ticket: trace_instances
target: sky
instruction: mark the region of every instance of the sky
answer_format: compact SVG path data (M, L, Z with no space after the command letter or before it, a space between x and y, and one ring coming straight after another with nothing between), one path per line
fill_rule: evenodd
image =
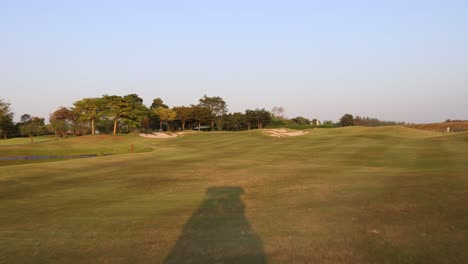
M345 113L389 120L419 123L438 122L448 119L468 119L468 1L372 0L282 1L268 0L202 1L156 1L123 1L113 0L47 1L0 0L0 98L11 103L17 121L24 113L47 118L59 106L72 106L73 102L86 97L96 97L106 94L124 95L136 92L149 106L154 98L160 97L170 106L195 104L204 94L223 97L232 112L246 109L284 107L288 117L300 116L336 121Z

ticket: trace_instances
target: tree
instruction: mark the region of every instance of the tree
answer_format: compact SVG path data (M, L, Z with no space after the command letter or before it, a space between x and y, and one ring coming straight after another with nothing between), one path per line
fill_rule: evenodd
M95 135L95 123L96 119L102 116L104 106L101 98L85 98L81 100L74 103L76 113L78 114L80 119L86 120L91 122L91 134Z
M232 124L234 129L237 130L241 128L244 125L245 121L245 115L239 112L236 112L232 114Z
M255 112L255 114L257 125L258 128L262 130L263 126L271 122L271 113L264 109L257 109L253 112Z
M207 95L203 95L205 96L200 99L199 100L199 106L204 107L209 109L212 113L211 127L213 128L214 126L215 121L217 121L217 127L219 130L222 126L222 116L226 114L228 110L226 102L220 97L216 96L217 97L208 97Z
M57 137L59 136L64 137L66 134L71 125L71 122L74 117L73 112L68 108L62 106L51 114L50 113L49 119L49 123L50 123L49 127L52 132L54 132L55 136Z
M174 110L177 114L177 119L181 121L182 126L182 130L185 130L186 121L192 118L192 112L193 112L191 107L181 106L177 107L173 107L173 112Z
M161 98L158 98L154 99L150 108L152 109L156 109L161 107L164 108L170 108L165 104L164 104L163 100Z
M239 112L234 112L236 113L230 113L224 116L223 119L223 126L225 130L238 130L244 125L245 121L245 115Z
M278 118L284 118L283 113L284 115L285 109L281 106L279 107L274 107L272 108L272 112L273 116L274 116Z
M12 110L10 108L10 104L0 99L0 133L3 134L3 138L6 139L9 131L11 131L14 126L13 119L14 113L10 111Z
M297 117L290 120L299 125L310 125L311 123L312 122L308 119L304 117L300 116Z
M330 120L326 120L322 123L321 127L326 128L333 128L337 126L338 125L340 124L336 124L332 121Z
M245 113L245 120L247 121L248 129L249 130L251 130L252 124L256 122L256 115L254 110L246 110Z
M122 118L130 111L128 103L120 96L114 95L104 95L102 99L103 99L103 104L105 105L104 110L104 115L113 121L113 134L116 135L117 127L117 122Z
M160 131L162 131L162 128L163 122L167 122L175 120L177 117L177 112L176 112L173 110L166 108L160 107L158 108L153 110L154 114L158 116L160 119Z
M257 128L261 129L266 125L270 123L271 123L272 118L272 114L268 111L264 109L257 109L253 110L246 110L245 113L246 119L248 123L248 129L250 130L252 126L252 122L257 124Z
M271 117L271 124L277 126L287 126L288 124L288 120L286 118L282 117L277 117L277 116L273 114Z
M44 128L44 118L34 117L29 116L31 115L25 114L21 117L20 128L20 133L25 136L29 136L31 140L32 143L33 141L33 135L40 135L42 132Z
M209 108L198 105L193 105L191 106L192 110L192 118L197 122L198 126L198 130L200 130L201 124L209 121L213 119L213 114L211 110Z
M271 118L271 123L274 125L279 126L283 126L288 125L288 119L284 117L285 109L281 106L277 107L273 107L271 113L272 111Z
M104 116L105 116L113 121L113 134L116 135L117 129L118 124L126 124L130 130L135 127L140 126L141 120L144 116L146 112L146 108L143 104L143 100L138 95L134 94L130 94L125 96L109 95L105 95L101 98L104 106L103 111Z
M382 126L387 126L402 125L406 125L406 123L405 122L387 121L380 120L377 118L366 117L356 116L353 120L353 125L358 126L365 126L369 127Z
M69 126L65 121L61 120L49 120L50 124L47 126L50 131L54 133L56 138L59 136L62 137L64 137L69 128Z
M130 131L131 131L135 128L140 128L141 130L143 120L148 120L150 115L149 113L149 109L143 104L143 99L136 94L130 94L123 97L125 101L127 101L132 109L132 114L127 117L124 119L125 123L129 126Z
M353 126L354 124L353 119L353 115L349 114L346 114L342 116L340 120L340 125L343 127L349 126Z

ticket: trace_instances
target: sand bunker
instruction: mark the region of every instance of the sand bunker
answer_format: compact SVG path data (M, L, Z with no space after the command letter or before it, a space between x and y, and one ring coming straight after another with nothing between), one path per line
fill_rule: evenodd
M139 136L147 138L165 139L166 138L174 138L180 136L184 134L184 132L174 132L170 133L162 132L154 132L150 134L146 133L140 133Z
M298 136L302 136L307 134L310 132L304 131L292 131L285 129L268 129L270 130L266 130L266 133L271 136L274 137L287 137Z

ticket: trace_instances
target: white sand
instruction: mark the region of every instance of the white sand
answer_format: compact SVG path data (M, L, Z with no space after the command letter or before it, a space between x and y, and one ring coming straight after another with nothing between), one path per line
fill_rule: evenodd
M175 133L170 133L158 132L154 132L150 134L142 133L140 133L139 136L147 138L154 138L161 139L170 138L174 138L184 134L183 132Z
M290 131L286 129L268 129L270 130L266 130L267 134L268 134L273 137L286 137L301 136L305 135L309 133L308 131Z

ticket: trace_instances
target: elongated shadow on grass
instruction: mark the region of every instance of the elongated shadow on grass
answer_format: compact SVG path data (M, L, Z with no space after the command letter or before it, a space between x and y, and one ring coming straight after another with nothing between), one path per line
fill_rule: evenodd
M266 263L266 258L263 249L263 245L260 239L253 231L249 223L244 214L245 208L240 196L245 192L239 187L214 187L208 189L204 200L200 207L192 216L184 226L182 234L172 250L165 260L166 264L181 263Z

